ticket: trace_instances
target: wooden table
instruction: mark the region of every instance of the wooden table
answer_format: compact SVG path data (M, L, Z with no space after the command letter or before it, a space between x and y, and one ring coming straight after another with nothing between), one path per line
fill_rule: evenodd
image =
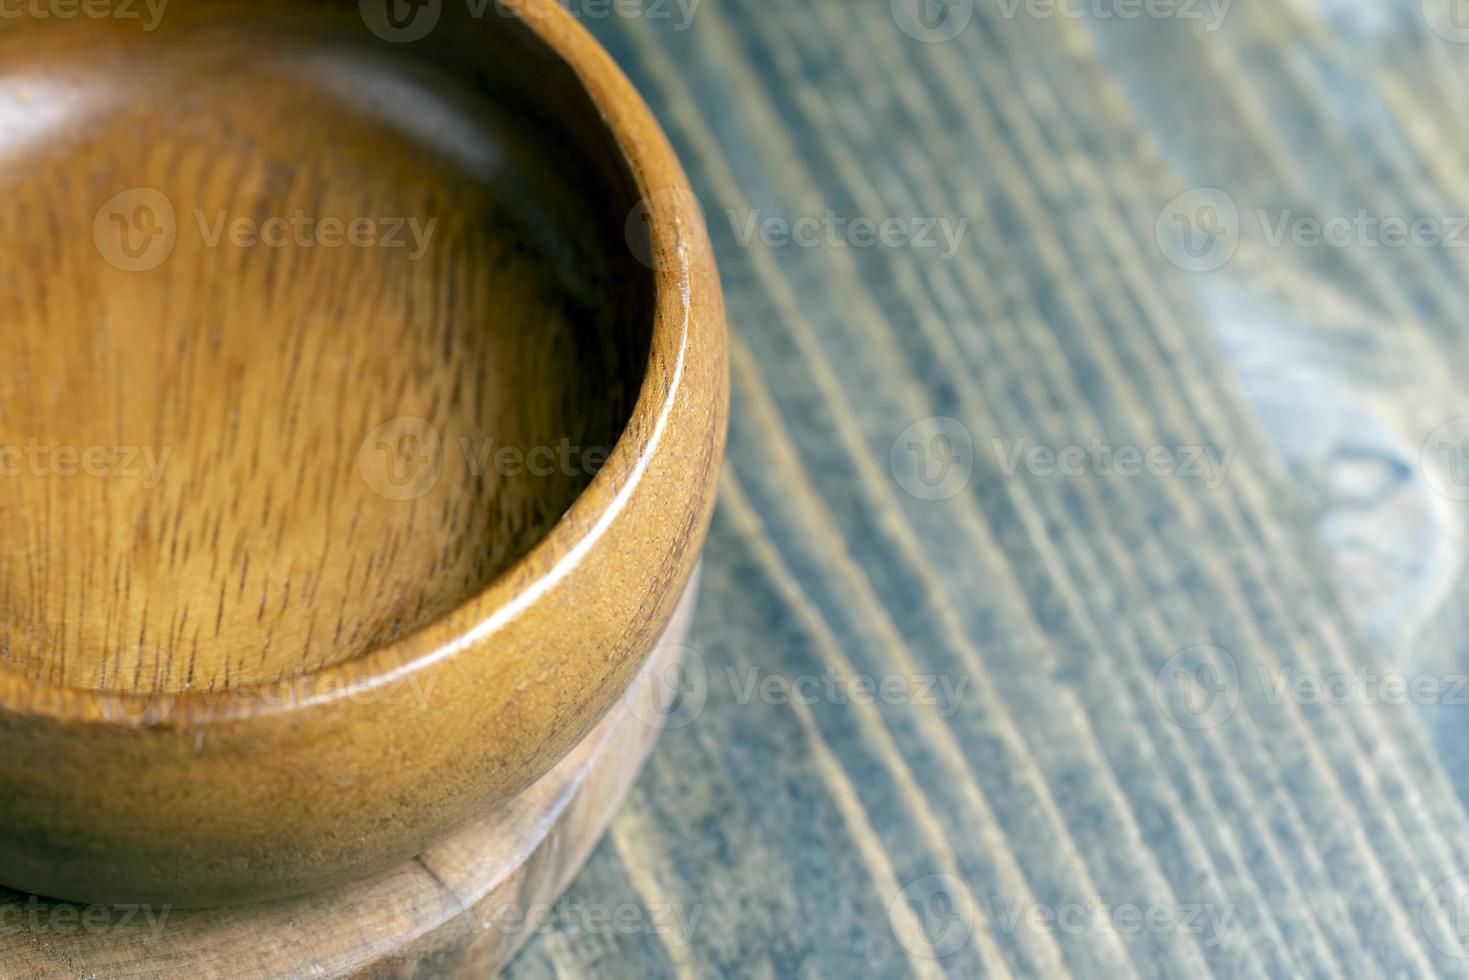
M1245 0L1232 4L1164 4L1135 19L1066 16L1025 0L933 1L925 28L910 0L705 0L692 10L671 0L632 18L577 5L665 122L704 203L729 297L735 400L728 471L708 552L679 727L671 728L594 859L509 971L511 976L1408 976L1469 973L1469 850L1463 501L1466 327L1469 188L1469 18L1460 0ZM1430 222L1396 246L1387 218ZM967 222L952 255L941 230Z

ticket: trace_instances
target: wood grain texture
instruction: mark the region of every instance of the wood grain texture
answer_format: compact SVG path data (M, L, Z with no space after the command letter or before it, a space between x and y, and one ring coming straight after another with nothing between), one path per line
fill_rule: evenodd
M64 125L85 131L84 140L45 133L8 158L10 192L28 204L6 210L4 263L18 267L28 255L55 254L44 282L10 278L12 372L0 412L26 462L7 456L0 517L14 533L0 565L0 665L58 685L132 693L213 692L288 679L364 655L445 616L523 556L565 511L594 474L580 453L614 446L642 378L619 370L618 343L639 341L627 319L588 316L588 304L625 302L592 223L597 192L587 180L542 165L560 146L452 73L389 59L369 45L312 46L309 29L245 23L231 28L170 29L98 61L96 48L55 53L34 23L5 50L12 77L82 76ZM563 439L579 456L542 474L497 465L488 453L559 446ZM403 127L389 108L415 85L433 89L439 129ZM321 222L366 222L375 247L322 246ZM78 475L77 454L117 447L114 471ZM160 251L157 269L137 268L121 250L127 245ZM160 114L153 94L187 87L191 98ZM102 255L91 232L100 208L124 227L102 229Z
M734 342L731 446L693 640L704 672L692 723L670 732L568 900L680 907L698 922L692 932L566 929L535 940L508 970L512 978L659 976L1401 977L1469 973L1461 875L1469 871L1464 712L1446 704L1318 703L1271 693L1280 678L1393 674L1454 682L1464 671L1463 503L1434 492L1421 452L1434 429L1469 412L1461 371L1469 300L1464 250L1271 243L1258 216L1469 215L1468 48L1434 32L1421 3L1236 2L1217 31L1197 20L1036 17L996 0L930 6L974 11L968 27L947 43L921 43L899 29L888 3L704 1L692 16L586 18L665 123L705 207L726 287ZM951 262L938 249L780 244L745 235L751 220L825 215L970 221ZM1017 440L1056 449L1106 445L1233 450L1225 478L1006 467ZM1159 223L1180 193L1222 189L1244 223L1233 260L1210 272L1186 273ZM973 472L960 494L931 501L889 455L911 424L936 416L959 420ZM781 685L824 674L945 678L962 693L947 705L782 698ZM1197 680L1201 644L1223 650L1240 681L1222 688L1227 717L1183 717L1170 697L1174 666ZM1090 909L1153 908L1162 925L1136 926ZM1082 916L1063 926L1029 914L1075 908Z
M671 617L698 558L715 495L727 417L728 369L718 272L678 161L637 93L585 31L549 0L505 0L488 19L451 6L434 33L402 39L350 0L316 3L200 0L146 30L120 16L63 17L30 5L0 29L0 176L13 191L0 209L17 362L0 398L0 458L12 466L11 441L82 449L136 443L175 453L152 487L51 467L1 477L0 577L0 882L52 898L211 908L300 895L390 869L527 789L579 742L620 698ZM444 213L423 255L316 249L295 216L380 224L417 209ZM558 462L563 444L589 452L616 435L603 460ZM516 474L481 453L520 452ZM238 220L258 229L248 244L234 239Z
M546 928L557 898L603 832L665 723L664 711L673 704L666 681L677 673L697 592L697 577L641 674L607 718L550 773L507 806L476 821L413 860L371 879L292 900L232 910L182 911L163 906L83 907L0 890L0 976L62 979L79 975L140 980L212 978L275 980L287 977L427 978L446 975L486 975L499 969L529 937Z

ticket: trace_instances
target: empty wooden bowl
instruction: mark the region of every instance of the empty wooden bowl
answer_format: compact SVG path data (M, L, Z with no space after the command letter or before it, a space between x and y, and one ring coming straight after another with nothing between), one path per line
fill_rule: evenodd
M550 769L619 698L667 623L695 564L711 507L728 408L723 309L705 228L684 176L648 110L605 54L552 0L504 0L486 5L202 0L166 7L158 21L24 16L0 27L0 281L6 318L0 433L0 884L54 898L207 907L303 893L386 869L508 800Z

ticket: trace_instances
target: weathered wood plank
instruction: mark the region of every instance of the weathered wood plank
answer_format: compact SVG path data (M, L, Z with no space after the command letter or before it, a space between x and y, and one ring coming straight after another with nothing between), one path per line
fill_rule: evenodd
M1414 542L1454 533L1464 515L1430 496L1417 457L1428 433L1469 406L1453 360L1465 347L1465 253L1448 249L1313 248L1271 243L1257 214L1451 216L1469 211L1465 46L1434 34L1418 3L1233 3L1217 31L1201 21L1005 16L1011 4L978 0L970 26L945 44L920 43L899 30L890 4L702 2L688 23L648 16L588 22L638 83L678 146L703 201L725 280L734 334L735 403L730 456L693 643L705 671L690 724L666 733L641 784L569 901L673 906L698 917L689 933L556 931L538 938L511 967L511 976L736 975L1395 976L1466 973L1457 911L1437 884L1469 869L1469 829L1455 785L1456 716L1363 702L1316 706L1269 694L1282 677L1463 669L1458 559L1413 561ZM814 248L761 241L762 219L827 215L968 222L955 248L852 247L844 232ZM1177 195L1218 187L1239 210L1238 250L1221 269L1191 274L1171 265L1157 227ZM1211 452L1218 471L1119 476L1094 463L1079 477L1036 471L1016 451L1093 444ZM798 705L759 692L825 673L946 680L953 703L840 703L826 692ZM889 454L912 424L952 417L960 465L973 467L963 491L938 500ZM1403 503L1340 527L1350 453L1366 436L1381 427L1373 458L1405 480ZM1224 651L1226 717L1179 715L1170 670L1198 668L1200 645ZM1035 925L1027 911L1131 904L1197 920L1152 927ZM936 881L945 883L967 942L944 957L911 932ZM1367 526L1388 527L1386 553L1351 551ZM943 909L930 903L926 922L942 953ZM1371 574L1406 554L1402 573Z

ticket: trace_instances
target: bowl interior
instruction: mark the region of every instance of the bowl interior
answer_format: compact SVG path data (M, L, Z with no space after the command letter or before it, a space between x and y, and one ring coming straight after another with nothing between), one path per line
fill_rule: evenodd
M156 25L89 18L8 21L0 40L0 290L7 313L0 401L0 668L69 687L138 693L216 691L296 676L364 654L446 614L525 554L580 494L626 426L646 368L654 286L626 224L637 198L633 178L577 79L515 20L449 3L428 35L403 44L366 24L357 4L205 3L168 7Z

